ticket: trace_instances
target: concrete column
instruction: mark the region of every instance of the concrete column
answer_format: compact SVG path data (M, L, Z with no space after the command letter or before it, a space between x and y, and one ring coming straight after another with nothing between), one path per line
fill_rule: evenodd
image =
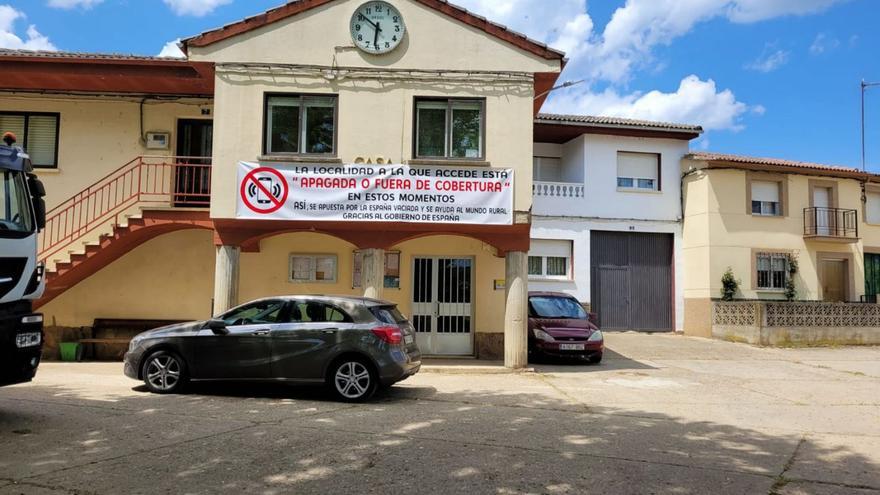
M362 255L362 287L364 291L364 297L378 299L382 299L384 286L385 260L385 251L382 249L366 249L361 251Z
M523 368L527 366L528 348L528 327L527 310L528 288L527 262L528 253L521 252L508 252L505 259L506 271L506 297L504 334L505 366L509 368Z
M241 247L237 246L222 245L216 247L213 315L218 315L237 305L238 301L240 258Z

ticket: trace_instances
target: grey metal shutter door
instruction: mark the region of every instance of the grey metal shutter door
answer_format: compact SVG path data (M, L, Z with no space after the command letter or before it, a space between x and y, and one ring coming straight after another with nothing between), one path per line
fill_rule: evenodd
M640 330L655 331L672 329L673 312L672 257L673 239L671 234L655 234L591 231L591 287L593 310L598 316L600 328L612 330Z

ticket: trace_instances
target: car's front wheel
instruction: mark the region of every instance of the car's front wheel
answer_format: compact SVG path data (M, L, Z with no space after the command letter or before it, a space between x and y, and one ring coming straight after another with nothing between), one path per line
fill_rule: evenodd
M144 362L143 369L143 378L146 385L151 392L165 394L176 393L182 390L188 379L186 364L182 358L174 352L163 350L150 354Z
M378 377L372 367L364 359L351 357L340 359L331 366L328 385L332 393L340 400L347 402L361 402L370 398L378 387Z

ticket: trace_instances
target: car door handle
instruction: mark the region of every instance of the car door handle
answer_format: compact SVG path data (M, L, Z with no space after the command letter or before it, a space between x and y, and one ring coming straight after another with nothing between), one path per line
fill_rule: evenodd
M270 334L270 330L266 329L268 330L258 330L253 332L252 335L257 336L265 336Z
M325 334L333 334L337 332L337 329L324 329L320 331Z

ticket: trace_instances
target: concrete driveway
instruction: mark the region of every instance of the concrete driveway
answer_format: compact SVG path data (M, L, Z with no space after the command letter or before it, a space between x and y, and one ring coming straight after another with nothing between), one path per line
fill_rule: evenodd
M440 363L362 406L333 403L317 390L261 386L199 386L184 396L155 396L121 375L121 364L44 364L35 383L0 389L0 494L236 493L546 493L795 494L880 493L880 348L772 349L669 335L609 334L607 359L599 366L537 365L532 373L500 374L483 363Z

